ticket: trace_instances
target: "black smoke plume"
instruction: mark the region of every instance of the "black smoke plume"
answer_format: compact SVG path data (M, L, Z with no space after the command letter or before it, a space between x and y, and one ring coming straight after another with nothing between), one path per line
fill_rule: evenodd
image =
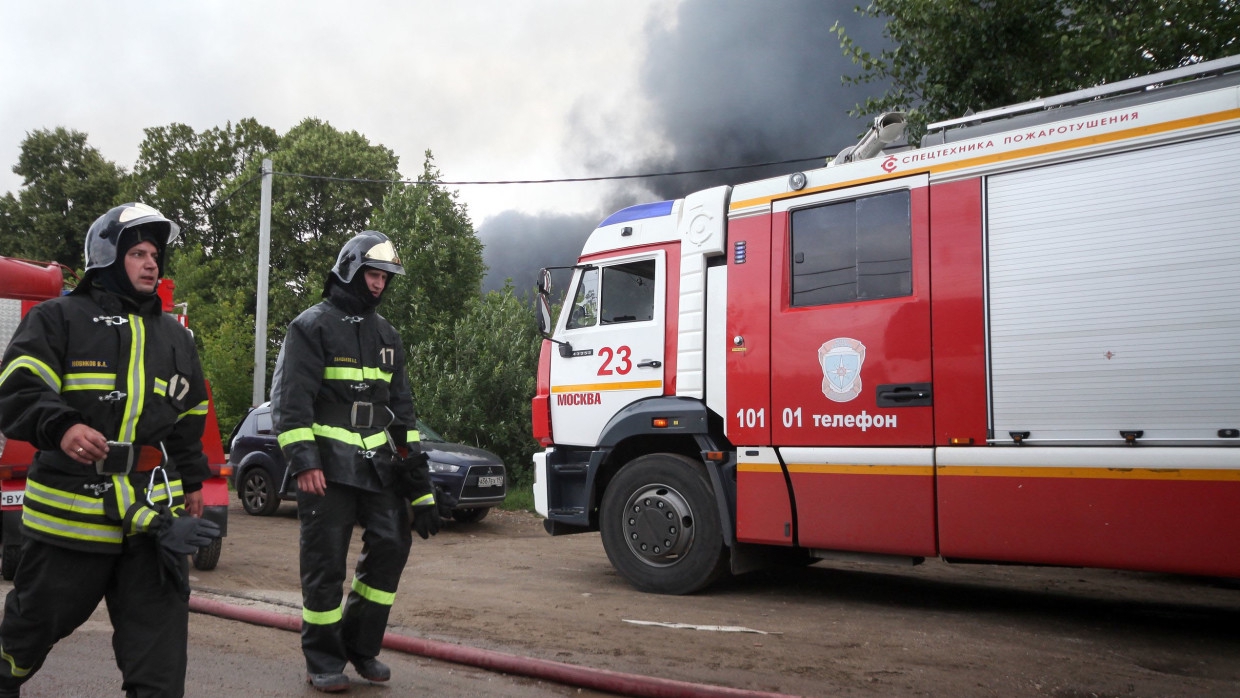
M840 76L860 72L840 51L838 38L828 30L839 19L855 41L873 53L883 48L882 24L852 12L856 1L800 0L757 2L750 0L688 0L680 5L677 20L671 28L651 28L638 101L652 105L648 126L670 146L663 152L633 156L617 150L598 120L579 119L574 123L573 156L582 168L595 175L665 172L732 167L743 164L800 160L790 164L614 182L599 210L571 215L505 213L482 222L478 230L486 249L485 260L490 268L484 286L488 290L501 287L511 277L520 293L532 286L538 268L572 263L593 227L610 212L631 204L679 198L703 188L754 180L824 166L824 159L855 143L873 116L854 118L847 113L869 94L880 95L885 86L844 87Z

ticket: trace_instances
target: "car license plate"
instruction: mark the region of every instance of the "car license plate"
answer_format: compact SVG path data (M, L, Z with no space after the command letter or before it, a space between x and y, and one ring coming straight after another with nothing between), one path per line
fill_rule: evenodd
M6 491L0 494L0 506L8 507L15 506L22 506L24 501L24 490L18 490L16 491Z
M478 480L478 487L501 487L504 483L504 476L481 476Z

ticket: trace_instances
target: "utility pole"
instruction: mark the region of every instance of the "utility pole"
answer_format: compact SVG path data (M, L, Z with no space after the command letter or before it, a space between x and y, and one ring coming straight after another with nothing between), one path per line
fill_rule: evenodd
M270 248L270 230L272 187L272 159L263 159L262 164L258 270L255 330L253 387L252 405L257 406L265 400L265 381L267 326L268 283Z

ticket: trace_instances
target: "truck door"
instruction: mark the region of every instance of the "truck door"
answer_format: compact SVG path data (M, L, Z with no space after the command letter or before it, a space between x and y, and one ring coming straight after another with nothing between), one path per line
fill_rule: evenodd
M928 193L925 176L774 202L771 265L771 374L773 443L780 446L929 446L932 442L928 232Z
M793 491L797 544L807 547L917 555L933 553L933 451L929 275L929 215L927 177L917 176L778 201L772 206L771 290L770 317L771 433Z
M556 442L563 445L597 446L603 428L622 407L642 398L664 394L665 335L666 253L661 249L646 253L592 262L577 272L570 295L572 305L561 314L561 326L554 337L567 343L553 348L551 362L551 416Z

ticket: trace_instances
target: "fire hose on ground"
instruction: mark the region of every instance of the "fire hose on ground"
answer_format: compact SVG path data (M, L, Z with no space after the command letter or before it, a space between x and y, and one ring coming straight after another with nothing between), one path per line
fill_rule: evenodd
M387 649L492 671L517 675L615 694L656 698L713 698L717 697L746 698L790 698L784 694L760 692L665 679L592 668L423 639L387 632L381 645ZM268 627L300 632L301 618L293 615L238 606L218 601L191 596L189 603L191 611Z

